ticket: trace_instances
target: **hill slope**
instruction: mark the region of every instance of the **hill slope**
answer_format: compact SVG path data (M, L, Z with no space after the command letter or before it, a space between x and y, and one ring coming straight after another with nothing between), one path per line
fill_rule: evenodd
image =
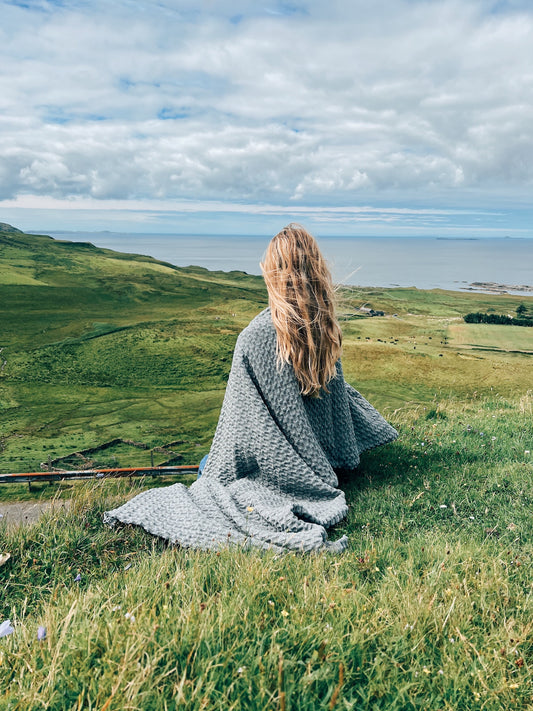
M88 244L59 241L49 237L14 233L0 235L0 317L1 321L0 404L4 411L0 433L0 471L38 468L39 462L94 445L117 436L147 442L149 446L184 438L183 455L190 453L194 462L207 446L222 398L236 335L267 303L262 279L241 273L214 273L197 267L182 269L145 256L120 254ZM136 463L140 452L122 453L122 462Z
M18 229L7 223L0 222L0 233L17 233L22 234L22 231Z
M185 463L195 463L207 450L217 419L237 334L268 302L261 278L238 272L210 272L199 267L181 268L144 256L118 253L86 243L76 243L15 231L0 233L0 406L4 412L0 426L0 472L38 469L42 462L67 457L70 453L96 447L115 438L130 439L152 447L182 440L170 449ZM429 406L435 397L455 394L467 399L480 392L521 393L530 378L530 356L504 349L480 350L492 333L469 332L458 340L456 326L462 314L477 310L503 312L514 311L524 297L453 293L436 290L350 288L342 293L345 375L367 398L386 411L415 403ZM90 455L91 461L102 466L148 464L150 453L120 444ZM356 308L364 303L387 313L385 318L360 318ZM156 463L169 460L166 452L156 453ZM84 459L68 458L71 467Z

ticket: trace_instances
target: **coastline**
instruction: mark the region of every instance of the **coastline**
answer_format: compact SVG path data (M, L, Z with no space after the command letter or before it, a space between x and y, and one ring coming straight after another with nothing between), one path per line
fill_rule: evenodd
M493 294L532 295L530 263L533 263L533 239L483 238L469 239L430 237L318 237L319 243L331 269L335 283L348 286L391 288L405 288L414 287L421 290L439 289L461 293L478 292ZM125 253L145 255L182 267L195 265L214 271L241 271L253 275L260 275L259 263L270 240L270 236L233 236L170 234L117 233L108 232L47 232L51 236L61 241L90 242L97 246Z
M466 288L463 290L495 294L507 294L512 293L516 295L517 293L533 294L533 286L529 285L509 285L492 282L473 282Z

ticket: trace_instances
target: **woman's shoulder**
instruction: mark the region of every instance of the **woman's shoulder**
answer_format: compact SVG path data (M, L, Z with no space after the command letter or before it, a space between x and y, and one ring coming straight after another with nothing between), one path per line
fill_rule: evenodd
M276 335L271 316L270 308L268 306L254 318L239 335L237 341L238 346L246 351L253 350L258 347L262 348L271 342L275 342Z

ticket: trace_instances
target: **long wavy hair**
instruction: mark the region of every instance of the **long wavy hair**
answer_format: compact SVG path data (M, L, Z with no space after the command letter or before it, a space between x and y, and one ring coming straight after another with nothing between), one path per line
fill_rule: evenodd
M268 292L272 318L277 334L277 355L279 363L291 363L300 386L301 395L320 396L320 390L328 392L327 384L336 374L336 363L341 353L342 333L335 315L334 290L331 274L314 238L299 224L290 224L278 233L271 241L266 251L261 267Z

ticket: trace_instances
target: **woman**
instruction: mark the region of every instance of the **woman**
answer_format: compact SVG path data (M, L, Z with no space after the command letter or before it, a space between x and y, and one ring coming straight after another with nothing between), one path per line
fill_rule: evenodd
M269 307L259 314L239 335L219 421L205 468L200 478L188 488L181 484L145 491L117 509L104 513L104 521L112 526L116 521L144 526L147 531L184 546L209 549L229 544L286 550L341 552L348 544L345 536L334 542L328 541L326 529L346 516L348 509L334 470L355 470L362 451L392 441L398 434L362 396L344 381L340 359L342 333L334 313L334 293L330 274L314 238L300 226L291 224L272 239L261 267L269 295Z

